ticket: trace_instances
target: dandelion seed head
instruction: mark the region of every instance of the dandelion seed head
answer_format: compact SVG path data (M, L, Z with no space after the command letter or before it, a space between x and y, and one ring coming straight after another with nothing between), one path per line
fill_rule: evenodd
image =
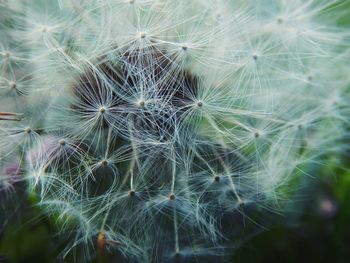
M250 223L265 226L264 215L283 213L284 201L302 179L312 173L328 152L335 156L347 148L339 141L347 134L349 77L348 73L349 38L345 28L335 22L338 18L329 2L312 0L306 4L302 1L199 1L108 0L90 1L55 0L15 1L0 12L0 49L0 167L4 167L15 159L24 160L20 168L28 184L29 192L37 197L42 208L49 216L54 216L60 234L68 239L68 245L61 254L66 261L78 254L83 262L91 261L99 251L129 262L151 262L219 260L246 235L244 225ZM12 182L2 172L0 182L11 188ZM12 17L12 26L2 26L3 18Z

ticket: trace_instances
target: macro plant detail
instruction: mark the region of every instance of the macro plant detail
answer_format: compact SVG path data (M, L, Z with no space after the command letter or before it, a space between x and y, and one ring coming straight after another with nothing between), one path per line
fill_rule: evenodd
M340 141L348 135L349 107L350 31L337 23L346 13L333 11L343 3L337 0L280 1L168 0L37 0L0 1L0 193L4 200L19 200L16 185L20 183L28 195L36 197L36 204L57 224L58 234L69 240L59 256L68 262L87 262L106 253L120 262L211 262L215 259L224 259L230 249L247 239L263 225L263 219L283 212L304 177L317 177L316 168L328 164L322 157L328 155L336 156L347 148ZM7 224L11 216L4 201L0 229ZM247 225L253 226L248 234Z

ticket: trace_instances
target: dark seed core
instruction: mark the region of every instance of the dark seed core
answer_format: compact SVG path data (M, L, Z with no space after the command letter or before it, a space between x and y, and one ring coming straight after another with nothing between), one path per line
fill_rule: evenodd
M183 119L182 115L188 111L197 93L199 83L199 79L186 70L181 70L175 56L170 54L159 46L114 53L111 58L100 58L103 62L87 70L85 74L81 75L79 80L72 88L77 101L70 106L87 122L96 110L105 113L105 108L96 108L96 105L102 105L109 101L109 116L115 116L121 129L119 133L127 139L132 135L144 138L147 133L148 138L160 141L167 141L173 137L176 125ZM103 119L96 123L100 128L106 129L112 124ZM136 101L137 96L146 96L148 102L145 110L145 101ZM203 103L196 104L201 107Z
M134 190L130 190L128 193L129 198L130 197L134 197L136 194Z

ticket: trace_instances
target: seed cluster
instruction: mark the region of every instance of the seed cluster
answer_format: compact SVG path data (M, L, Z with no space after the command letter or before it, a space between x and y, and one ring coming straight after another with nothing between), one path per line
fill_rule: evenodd
M343 16L335 10L343 8L340 0L281 1L259 0L216 1L186 0L52 0L20 1L0 1L0 193L8 195L19 180L25 183L29 193L36 196L43 211L53 218L67 244L60 257L73 262L88 262L97 256L110 257L113 262L212 262L225 259L231 249L272 221L263 219L284 211L283 200L292 200L293 192L307 174L314 174L326 154L336 156L346 149L339 141L348 134L349 104L349 35L346 28L337 23Z

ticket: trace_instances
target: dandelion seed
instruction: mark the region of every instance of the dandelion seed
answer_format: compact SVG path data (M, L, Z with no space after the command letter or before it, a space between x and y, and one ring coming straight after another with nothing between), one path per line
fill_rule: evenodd
M47 31L47 27L43 26L39 27L38 31L44 33L48 32Z
M100 107L99 112L102 114L106 112L106 109L104 107Z
M145 106L145 101L144 100L140 100L138 103L139 108L143 109Z
M146 38L146 33L144 32L140 32L139 35L141 39L142 39Z
M15 90L16 90L17 86L16 82L11 82L9 83L10 85L10 89Z
M101 233L98 233L97 240L97 245L98 251L102 254L104 254L106 249L107 243L105 235L103 232L99 232Z
M107 166L108 165L108 161L106 160L102 160L101 163L102 166Z
M60 139L58 142L61 146L65 146L66 145L66 141L64 139Z
M8 51L4 51L0 54L6 59L8 59L10 56L10 52Z
M216 175L214 178L214 180L215 182L219 182L220 180L220 176Z
M134 197L135 197L136 193L134 190L130 190L128 193L128 197L131 197L129 198Z

